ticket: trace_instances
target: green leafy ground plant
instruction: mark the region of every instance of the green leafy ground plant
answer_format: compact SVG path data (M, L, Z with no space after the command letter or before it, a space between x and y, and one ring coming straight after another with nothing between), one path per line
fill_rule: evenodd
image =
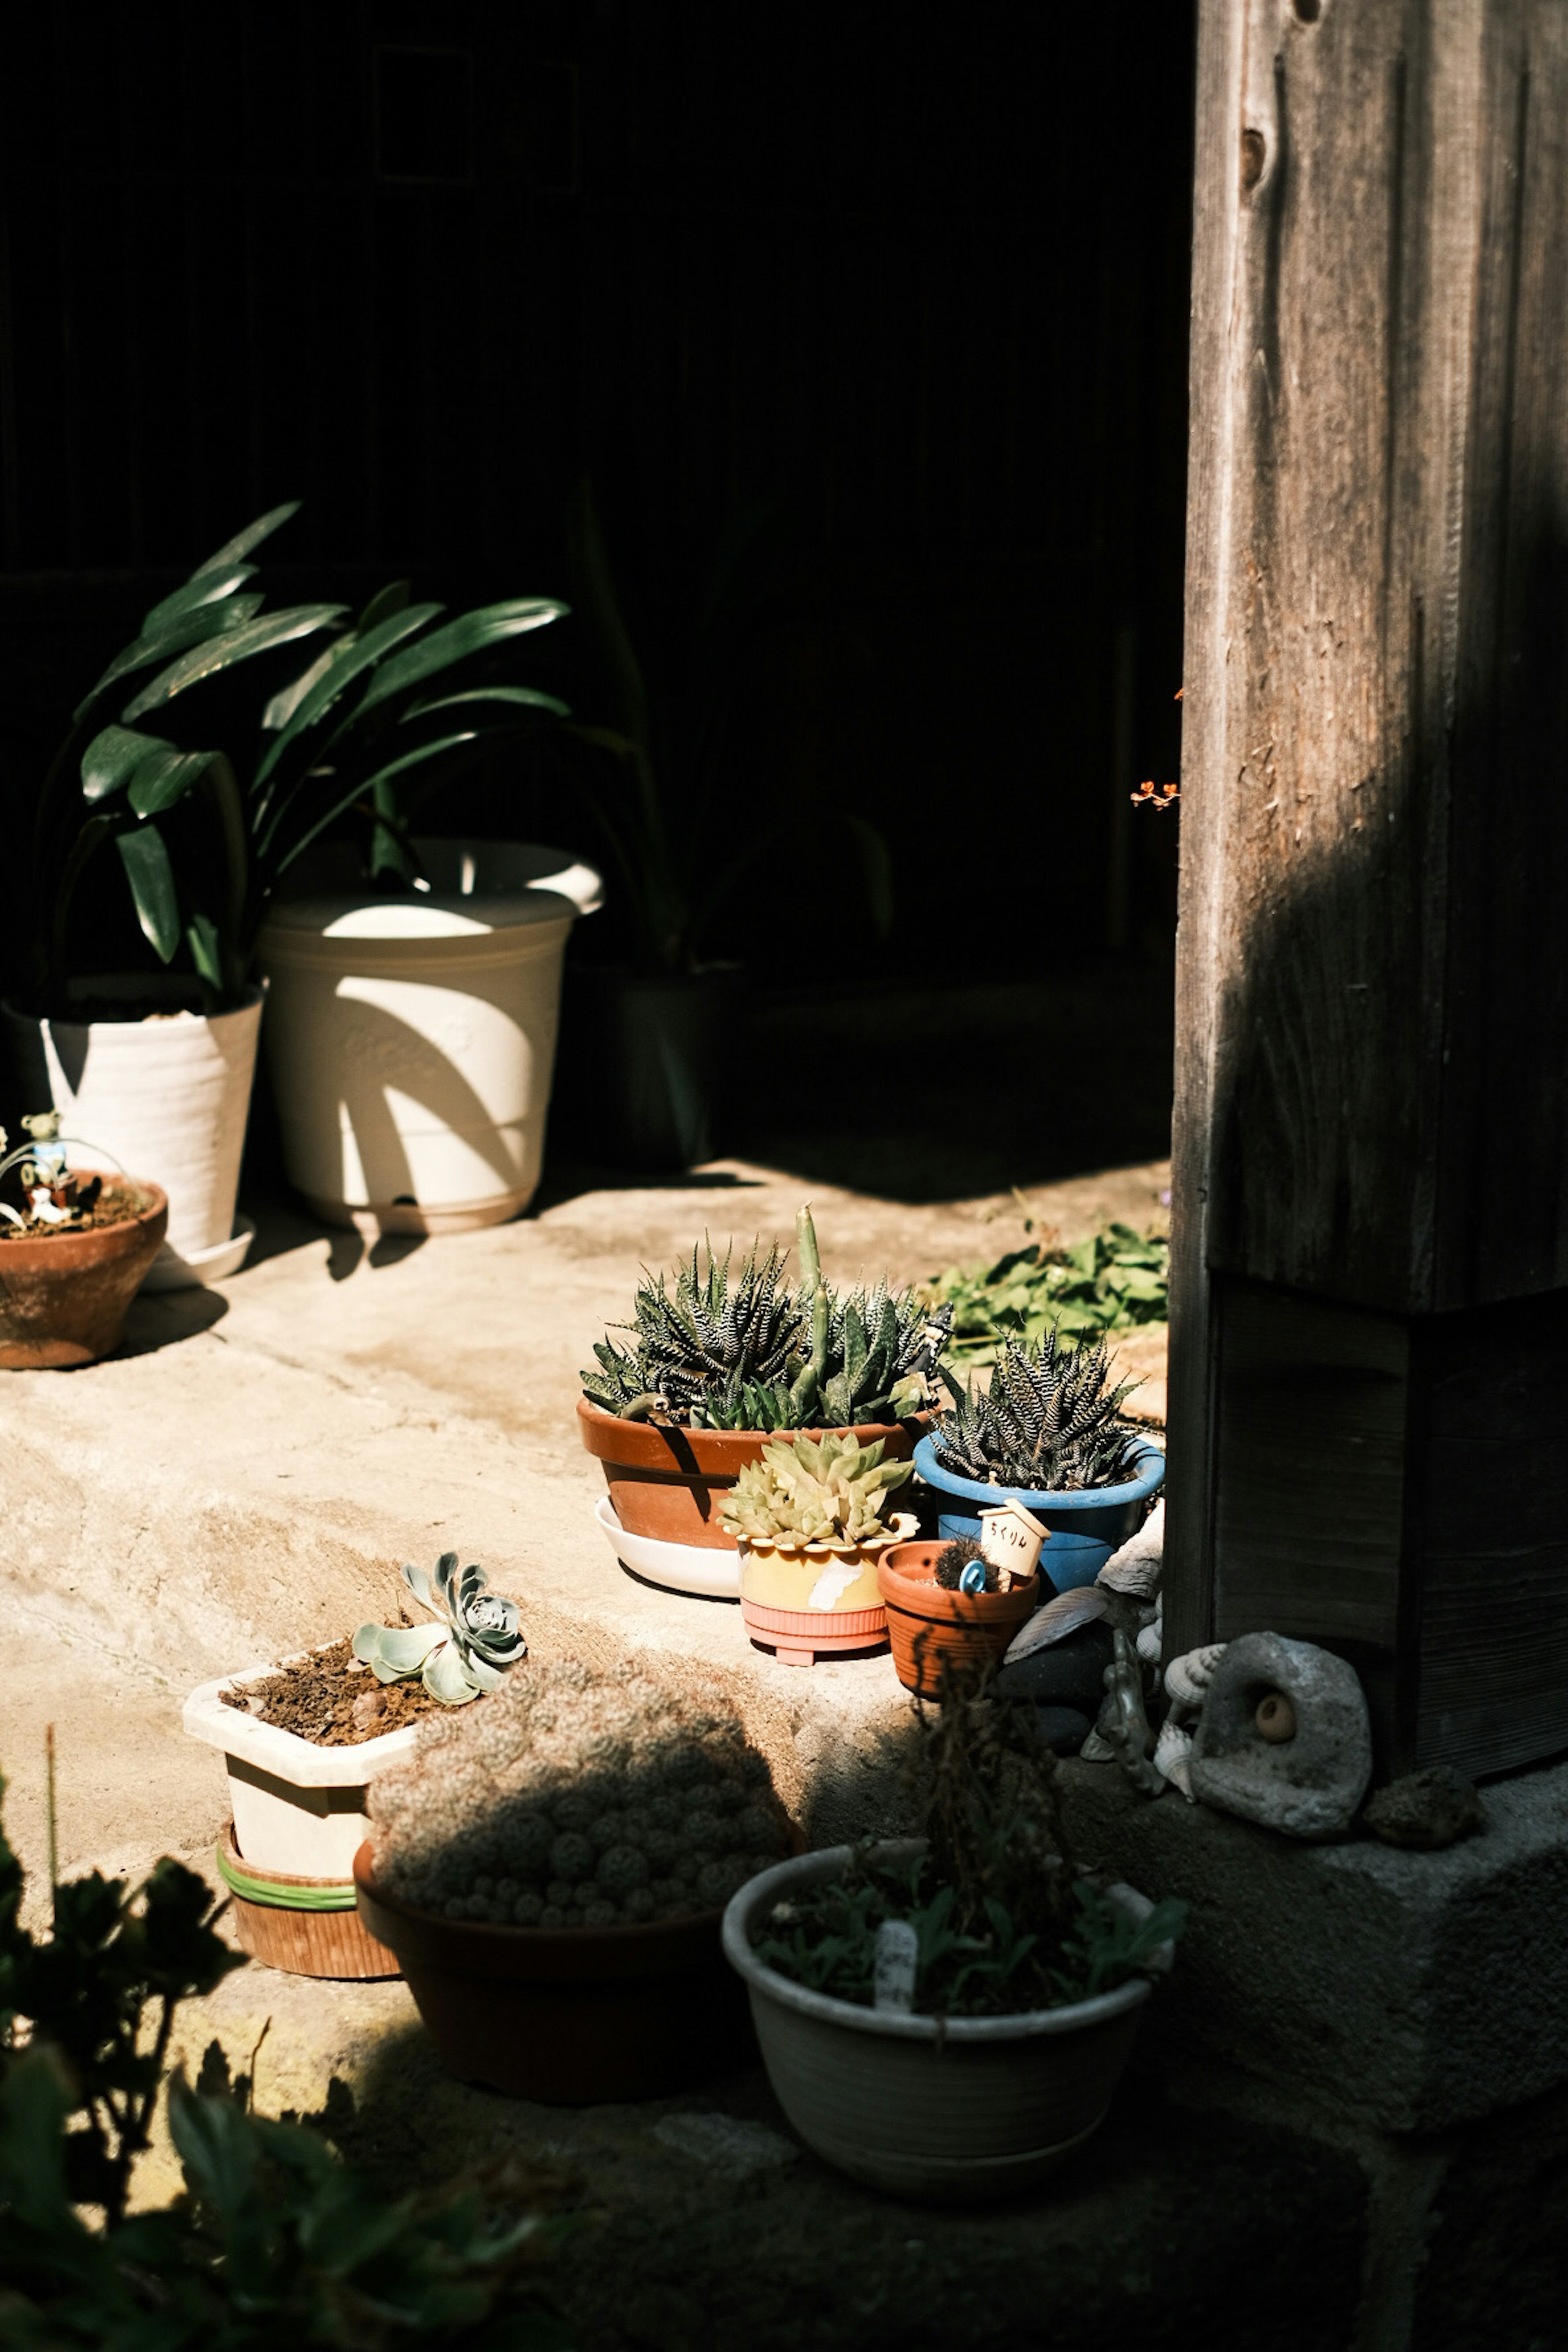
M22 1867L0 1829L0 2346L13 2352L268 2352L283 2344L384 2352L402 2342L483 2352L570 2352L561 2324L539 2305L502 2306L510 2281L569 2226L522 2198L521 2181L457 2185L430 2196L388 2199L342 2163L312 2128L254 2116L215 2042L194 2091L177 2072L166 2087L169 2130L184 2171L185 2193L167 2209L126 2216L133 2164L148 2139L179 2002L209 1991L244 1958L221 1940L206 1885L174 1860L162 1860L141 1888L97 1874L60 1883L51 1856L52 1929L38 1937L21 1926Z
M951 1267L926 1286L922 1294L931 1306L950 1307L953 1321L949 1353L954 1364L981 1370L997 1362L1004 1339L1037 1343L1049 1331L1074 1344L1168 1318L1169 1240L1162 1234L1142 1234L1124 1223L1112 1223L1065 1250L1038 1241L1005 1254L992 1264Z

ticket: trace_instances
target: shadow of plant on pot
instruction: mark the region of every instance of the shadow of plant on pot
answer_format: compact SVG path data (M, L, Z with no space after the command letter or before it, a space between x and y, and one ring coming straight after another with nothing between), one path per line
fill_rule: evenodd
M1104 1885L1079 1868L1067 1843L1054 1786L1056 1759L1038 1735L1033 1711L991 1696L988 1668L949 1664L938 1710L919 1709L921 1749L915 1776L923 1837L805 1854L770 1870L739 1892L724 1916L724 1951L747 1987L771 2084L795 2130L830 2164L887 2194L939 2202L984 2201L1027 2189L1065 2163L1102 2120L1127 2061L1152 1977L1169 1967L1185 1906L1149 1901L1126 1885Z
M132 1299L157 1255L167 1223L167 1200L160 1187L116 1174L68 1169L59 1113L48 1111L23 1118L30 1142L6 1153L6 1131L0 1128L0 1187L12 1178L15 1200L0 1195L0 1369L65 1369L98 1361L120 1345Z
M659 2095L743 2060L750 2044L744 2001L720 1950L721 1907L741 1884L787 1851L791 1837L769 1773L721 1685L699 1679L675 1685L630 1664L598 1672L568 1659L513 1678L479 1709L447 1715L423 1727L414 1756L372 1785L373 1832L353 1864L361 1914L370 1932L396 1953L440 2062L454 2075L521 2096L570 2105Z
M23 1003L5 1008L13 1050L22 1067L124 1162L154 1175L171 1197L169 1281L199 1281L236 1269L247 1236L234 1231L234 1210L262 1005L254 971L259 930L276 895L310 851L347 827L357 834L369 888L405 898L423 880L411 821L433 782L477 736L562 719L567 707L540 689L488 675L496 649L558 618L565 608L551 597L510 598L450 618L394 581L353 620L339 604L308 604L267 611L253 555L298 509L290 501L255 520L145 614L138 637L113 659L73 714L73 725L16 822L14 897ZM154 971L149 973L85 974L78 900L84 873L112 843ZM271 675L260 703L244 697L244 684L291 646L328 637L301 671ZM554 983L551 986L545 1076L554 1036ZM149 719L182 738L145 730Z

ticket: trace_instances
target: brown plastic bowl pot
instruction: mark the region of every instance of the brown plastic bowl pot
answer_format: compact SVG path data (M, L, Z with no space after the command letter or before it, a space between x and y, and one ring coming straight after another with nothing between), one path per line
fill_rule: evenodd
M105 1175L105 1185L129 1193L139 1205L137 1213L114 1225L0 1240L0 1369L73 1368L100 1360L119 1345L130 1304L158 1252L167 1226L167 1197L157 1185Z
M722 1958L721 1909L674 1921L600 1928L539 1929L452 1920L410 1906L376 1885L369 1841L355 1855L353 1869L359 1914L370 1936L395 1954L441 2064L457 2078L548 2104L584 2105L662 2096L737 2064L754 2063L755 2048L743 1989Z
M915 1539L893 1545L879 1558L878 1581L887 1606L889 1634L900 1680L921 1698L938 1698L943 1660L964 1663L1000 1657L1041 1602L1038 1573L1005 1592L970 1594L940 1587L934 1578L935 1563L947 1546L943 1540Z
M610 1414L583 1397L576 1409L586 1451L602 1462L612 1503L624 1531L674 1543L734 1550L735 1543L719 1523L724 1497L743 1467L758 1459L773 1434L788 1439L796 1432L712 1431L627 1421ZM931 1426L928 1413L901 1423L857 1425L848 1432L861 1445L881 1440L887 1460L910 1460L916 1444Z

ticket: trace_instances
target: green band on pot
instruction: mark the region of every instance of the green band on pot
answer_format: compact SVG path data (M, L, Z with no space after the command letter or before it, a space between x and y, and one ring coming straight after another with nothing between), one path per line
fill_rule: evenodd
M338 1884L325 1881L295 1885L254 1876L235 1864L220 1844L214 1849L218 1873L231 1892L245 1900L265 1906L310 1912L348 1911L355 1908L355 1890L353 1883Z

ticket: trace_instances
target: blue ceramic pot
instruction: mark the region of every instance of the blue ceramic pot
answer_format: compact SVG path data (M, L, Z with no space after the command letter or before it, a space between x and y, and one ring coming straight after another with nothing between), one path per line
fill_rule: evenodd
M1092 1583L1110 1553L1127 1540L1142 1522L1143 1503L1159 1489L1165 1474L1165 1454L1151 1443L1139 1448L1135 1476L1111 1486L1057 1492L1022 1489L968 1479L942 1468L936 1460L933 1439L927 1435L914 1448L916 1472L942 1498L937 1531L943 1539L981 1536L980 1510L1017 1499L1051 1529L1040 1558L1040 1574L1058 1591Z

